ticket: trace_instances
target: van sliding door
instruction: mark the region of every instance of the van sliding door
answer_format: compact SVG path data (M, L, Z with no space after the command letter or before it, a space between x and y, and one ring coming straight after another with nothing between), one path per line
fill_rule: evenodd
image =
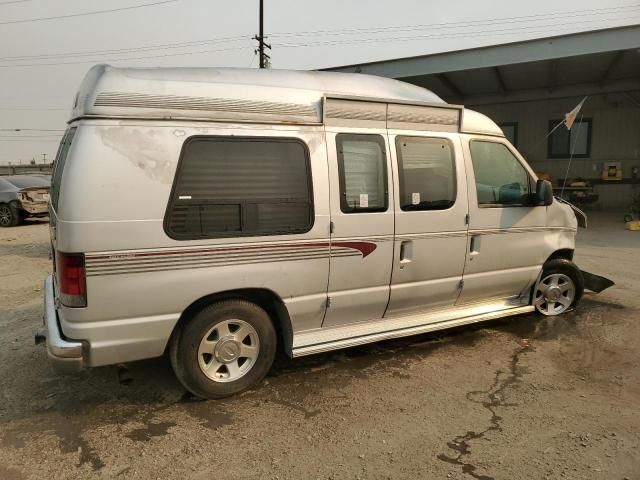
M336 127L326 133L328 152L330 185L331 235L331 249L327 308L323 327L338 326L382 318L389 299L389 287L393 249L394 220L392 202L391 170L385 129L367 129L365 133L352 133Z
M389 132L389 141L394 153L393 166L398 188L395 197L395 246L390 301L385 317L391 317L453 306L461 290L467 240L467 219L468 207L464 162L460 141L456 133L433 133L397 130Z

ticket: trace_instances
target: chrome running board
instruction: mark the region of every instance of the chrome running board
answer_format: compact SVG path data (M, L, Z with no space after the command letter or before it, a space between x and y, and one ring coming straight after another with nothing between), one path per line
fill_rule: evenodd
M493 319L532 312L536 309L533 305L515 306L512 301L497 302L456 307L429 313L423 313L399 317L387 318L350 325L328 328L323 328L294 334L292 356L297 357L350 347L383 340L413 335L455 327Z

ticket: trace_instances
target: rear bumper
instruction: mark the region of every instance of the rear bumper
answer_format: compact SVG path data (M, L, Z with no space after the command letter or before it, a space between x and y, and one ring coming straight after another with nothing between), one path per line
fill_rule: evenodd
M29 202L21 201L21 208L25 211L30 215L35 216L44 216L48 214L48 202Z
M55 305L53 280L52 275L48 275L44 283L44 320L47 352L51 363L55 370L61 373L67 373L76 372L82 369L83 365L83 346L81 342L77 341L71 341L64 338L61 332Z

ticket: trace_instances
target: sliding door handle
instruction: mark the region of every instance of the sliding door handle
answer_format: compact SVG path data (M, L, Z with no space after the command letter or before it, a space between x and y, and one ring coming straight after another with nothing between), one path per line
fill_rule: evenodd
M476 235L472 235L470 239L469 248L469 256L471 261L476 255L477 257L480 253L480 243L481 241L480 236Z
M400 268L403 268L406 264L411 263L413 254L412 248L414 243L410 240L408 241L402 241L400 245Z

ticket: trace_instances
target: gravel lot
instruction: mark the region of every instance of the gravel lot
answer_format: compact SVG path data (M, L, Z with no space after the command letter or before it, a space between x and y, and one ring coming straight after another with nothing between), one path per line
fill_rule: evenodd
M42 346L34 346L33 333L41 324L41 283L50 266L47 249L48 225L35 222L0 232L0 480L56 478L225 479L383 479L388 478L517 479L542 478L601 479L640 479L640 233L625 231L618 216L593 215L591 229L580 231L576 262L586 270L611 277L618 285L600 295L587 295L577 311L552 320L530 315L450 331L398 340L296 360L279 359L270 376L257 389L224 401L197 402L184 393L164 358L130 364L131 383L123 385L115 367L99 368L69 377L53 374Z

